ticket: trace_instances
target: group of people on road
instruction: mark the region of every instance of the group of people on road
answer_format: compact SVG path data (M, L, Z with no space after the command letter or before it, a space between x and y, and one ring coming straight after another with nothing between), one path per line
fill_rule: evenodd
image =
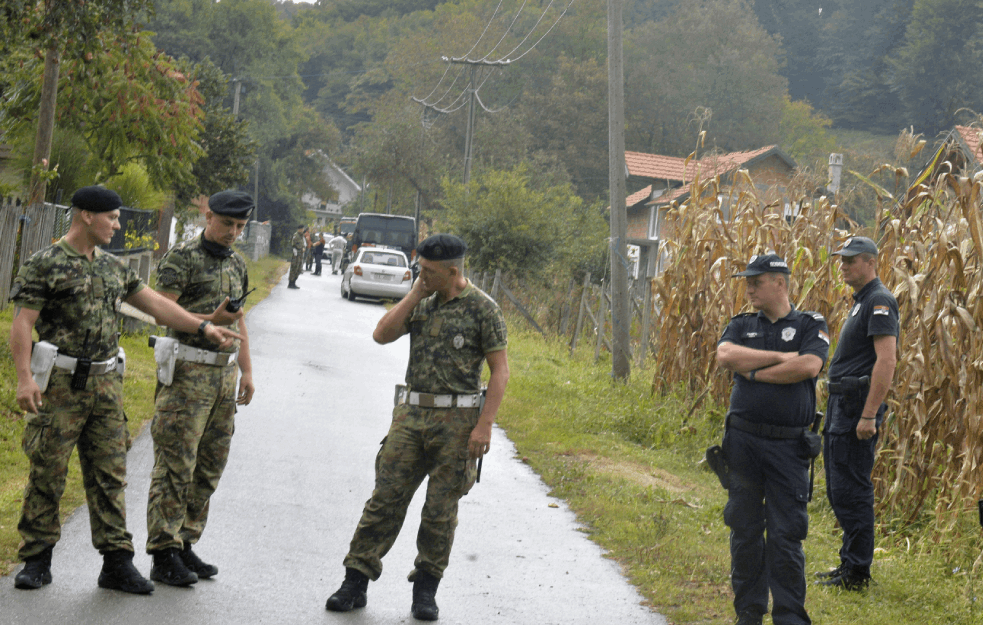
M36 589L52 582L51 557L60 536L59 503L65 488L69 456L77 447L91 522L93 544L104 557L98 586L136 594L151 594L155 582L184 587L218 574L218 566L204 562L192 548L203 535L210 504L228 459L237 406L249 404L255 391L243 305L249 290L245 260L231 247L244 228L255 203L246 192L226 191L210 196L202 235L168 250L158 264L156 291L147 287L127 264L100 249L119 228L120 196L95 185L78 190L72 197L72 221L67 236L32 256L20 269L10 294L15 306L10 345L17 374L17 403L27 416L22 445L31 465L18 528L23 540L18 556L25 563L14 579L17 589ZM383 316L372 335L382 345L410 335L406 380L397 394L391 427L377 455L375 484L345 558L345 582L327 601L327 610L346 611L367 605L367 582L381 576L382 559L396 540L415 490L429 477L417 542L419 552L408 580L413 582L411 613L419 620L437 620L436 589L447 566L457 524L458 503L477 480L477 461L490 449L493 424L508 382L507 329L499 305L464 277L465 242L454 235L437 234L418 245L421 273L408 295ZM152 337L158 376L153 421L154 462L147 507L147 552L153 555L149 581L133 565L134 546L125 521L126 454L131 442L121 401L125 356L119 345L118 316L125 301L169 327L166 337ZM290 282L294 285L303 255L306 228L301 226L294 237ZM491 370L486 390L481 387L484 362Z
M325 248L331 251L332 274L338 273L342 254L346 245L346 239L342 236L335 236L327 240L323 232L319 233L316 238L312 239L309 228L301 223L291 239L291 260L288 278L288 289L300 289L296 282L303 271L304 266L309 272L314 265L312 275L320 276L322 271L322 261Z
M807 587L802 543L808 532L807 504L812 494L810 463L822 452L826 474L827 496L843 534L837 567L817 574L821 586L856 592L870 585L874 546L874 492L871 478L875 449L896 364L900 327L897 301L877 276L878 247L869 237L851 237L832 255L839 256L843 280L853 291L854 303L843 325L828 371L828 404L822 439L816 433L816 381L827 359L830 343L827 324L821 313L797 311L789 300L791 270L781 257L772 253L750 258L745 270L734 275L745 279L748 301L756 311L734 316L719 339L716 355L720 366L733 373L733 385L722 447L728 470L728 497L723 520L730 528L731 576L737 625L760 625L772 598L772 621L777 625L802 625L812 623L804 606Z
M95 186L81 188L72 196L72 221L66 236L32 256L19 270L10 294L15 307L11 332L11 350L18 378L16 401L27 414L22 445L31 465L18 528L23 540L18 555L26 564L14 579L17 589L36 589L52 582L51 565L53 550L61 535L59 504L65 488L69 456L77 448L89 512L93 545L104 556L98 586L138 594L150 594L155 587L133 565L134 546L125 521L126 454L131 441L121 400L126 357L119 345L118 316L125 301L169 327L168 337L154 337L158 379L153 421L154 463L147 513L148 537L146 549L154 557L149 579L172 585L189 585L218 573L217 567L203 562L191 548L203 534L210 502L228 458L237 405L249 404L254 392L246 326L241 307L249 286L245 262L231 247L244 228L254 203L248 194L229 190L210 196L203 234L168 251L159 262L156 291L147 287L127 264L100 249L119 228L121 198L112 190ZM32 330L37 330L38 342L32 345Z

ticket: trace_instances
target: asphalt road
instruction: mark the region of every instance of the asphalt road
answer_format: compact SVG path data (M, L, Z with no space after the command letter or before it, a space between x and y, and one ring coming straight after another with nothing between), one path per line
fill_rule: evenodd
M0 624L257 624L346 623L367 625L416 622L409 613L412 585L405 580L415 557L415 540L424 485L411 506L402 534L385 560L384 576L369 585L367 608L344 614L326 612L323 604L343 579L342 559L373 483L373 460L390 421L394 385L403 381L408 350L407 337L385 347L372 342L371 332L385 308L367 301L348 302L339 296L340 276L332 276L326 263L324 276L301 275L298 290L287 290L285 279L248 316L256 390L253 402L238 413L230 461L212 502L209 524L195 552L220 568L218 576L184 589L158 584L152 596L135 596L96 587L102 557L91 547L88 515L83 508L67 519L52 560L53 583L36 591L15 590L12 576L0 580ZM515 447L496 427L491 453L484 460L481 482L461 501L459 525L451 561L437 594L442 623L564 625L609 623L663 625L666 619L641 604L642 598L603 552L587 538L563 502L551 497L539 477L515 457ZM151 558L145 554L147 493L152 465L152 442L147 429L136 441L128 459L127 515L137 552L134 563L148 576Z

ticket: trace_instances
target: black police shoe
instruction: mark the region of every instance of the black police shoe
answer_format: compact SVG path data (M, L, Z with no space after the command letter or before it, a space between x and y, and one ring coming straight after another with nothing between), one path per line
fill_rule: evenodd
M50 568L53 546L50 546L40 553L25 559L25 565L15 578L15 587L19 589L36 589L51 583L52 577Z
M356 608L361 608L367 606L367 588L369 577L357 569L346 568L345 578L339 590L329 597L326 603L326 609L330 611L346 612Z
M735 625L762 625L763 615L752 610L747 610L738 615Z
M133 552L122 550L117 550L103 553L104 563L98 579L98 586L103 588L121 591L134 594L151 594L154 589L154 584L142 576L132 563Z
M174 547L152 552L153 562L150 574L150 579L173 586L190 586L198 581L197 574L188 569L180 557L178 549Z
M214 565L203 562L198 555L193 552L190 544L185 544L183 549L179 554L181 560L187 569L197 575L199 579L206 579L210 578L218 573L218 567Z
M831 579L839 576L846 570L847 566L843 563L842 563L833 569L828 571L823 571L815 573L815 577L819 579Z
M871 578L869 574L845 566L844 569L837 575L819 583L820 585L833 588L840 588L851 591L860 591L866 589L869 585Z
M413 593L413 600L411 608L411 613L415 619L425 621L434 621L438 620L439 610L435 600L435 595L440 579L428 573L418 570L414 580Z

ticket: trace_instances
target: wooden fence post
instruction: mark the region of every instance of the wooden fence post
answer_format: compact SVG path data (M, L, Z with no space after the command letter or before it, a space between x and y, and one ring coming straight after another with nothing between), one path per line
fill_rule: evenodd
M637 361L640 366L643 365L649 350L650 338L649 334L650 330L652 301L652 291L651 278L646 278L644 292L644 305L642 313L642 324L640 342Z
M605 282L603 278L601 281L599 299L599 309L596 321L597 340L595 346L595 362L599 360L602 340L604 340L604 329L606 317L605 312Z
M570 302L575 286L575 280L571 277L566 295L563 301L561 309L560 332L561 337L566 335L569 327L571 308L571 302Z
M493 300L497 302L498 300L498 293L499 287L501 283L501 269L497 269L494 276L494 280L491 291L490 295Z
M572 357L576 348L579 337L582 331L584 314L585 314L586 301L590 282L591 273L587 272L584 279L580 304L573 337L571 341L570 352L571 357Z

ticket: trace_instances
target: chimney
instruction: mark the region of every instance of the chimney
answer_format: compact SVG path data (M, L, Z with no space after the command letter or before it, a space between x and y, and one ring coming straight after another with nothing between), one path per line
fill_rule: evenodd
M840 186L843 161L843 154L831 153L829 157L829 179L828 188L834 196L838 194Z

